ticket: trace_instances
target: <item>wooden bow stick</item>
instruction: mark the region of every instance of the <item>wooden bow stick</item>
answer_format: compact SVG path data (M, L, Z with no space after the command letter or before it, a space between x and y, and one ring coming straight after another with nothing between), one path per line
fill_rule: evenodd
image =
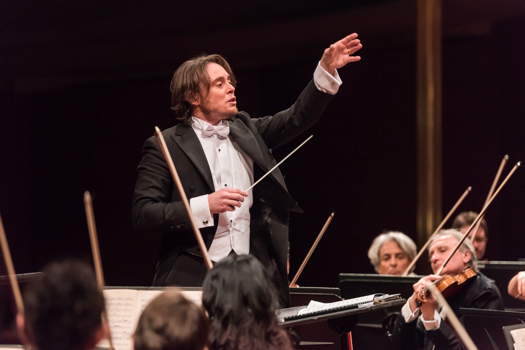
M89 191L84 191L84 205L89 234L92 253L97 283L101 291L104 291L105 283L100 254L94 214L93 206L92 202L92 198ZM105 310L102 315L108 326L108 337L110 349L115 350L114 346L111 332L111 328L109 326L109 321L108 316Z
M483 206L484 207L486 206L492 195L498 182L502 172L509 158L509 156L505 154L501 161L498 169L494 179L488 193ZM481 221L481 218L480 220L476 226L473 230L473 234L472 235L471 240L474 241L476 237Z
M300 148L307 142L314 137L311 135L285 157L273 167L262 176L254 183L243 192L247 192L251 189L266 177L270 174L281 164Z
M502 172L505 167L507 162L508 162L509 157L508 155L504 155L501 161L498 169L492 184L485 200L484 205L485 207L489 201L492 195L493 194Z
M434 284L429 282L427 284L427 288L431 293L434 298L442 308L444 311L446 316L449 319L452 326L467 349L470 350L476 350L478 349L465 329L461 323L458 319L454 312L445 299L442 294Z
M406 276L410 273L418 260L425 251L430 243L432 238L437 234L463 201L467 195L471 192L472 188L473 187L469 186L460 197L456 202L442 221L437 227L434 232L430 235L426 242L404 272L403 275Z
M180 196L189 218L192 228L193 232L198 244L206 266L210 270L213 266L212 262L208 254L204 241L193 216L191 210L190 205L178 174L173 161L170 155L163 136L161 130L155 125L155 134L156 134L158 143L164 158L168 166L170 173L177 188Z
M336 213L332 212L326 221L309 251L289 285L290 287L294 286L309 260L316 248L322 237L331 223Z
M24 315L24 305L14 267L10 251L5 232L1 215L0 216L0 244L2 249L2 253L7 270L9 280L14 297L17 310L18 315Z
M449 255L440 268L436 274L441 274L441 273L452 257L457 251L461 245L470 234L473 229L478 223L481 219L493 201L510 178L519 167L521 164L521 162L517 162L515 166L513 167L494 193L490 199L483 208L468 229L464 234L462 239L458 243L453 251Z

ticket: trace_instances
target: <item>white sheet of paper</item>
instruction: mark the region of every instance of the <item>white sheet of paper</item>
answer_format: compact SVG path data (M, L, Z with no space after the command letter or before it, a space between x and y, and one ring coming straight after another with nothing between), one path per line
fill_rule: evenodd
M514 348L517 350L525 350L525 328L518 328L520 329L515 329L510 331L512 337L514 341Z
M364 306L373 303L374 298L375 294L364 296L335 302L327 303L318 302L313 300L309 302L308 306L298 312L298 315L302 315L318 311L329 310L333 308L342 307L348 307L352 305Z

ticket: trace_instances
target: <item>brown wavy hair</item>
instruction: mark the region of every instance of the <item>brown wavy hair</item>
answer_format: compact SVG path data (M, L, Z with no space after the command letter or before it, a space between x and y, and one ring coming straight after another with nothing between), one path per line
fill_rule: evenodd
M229 64L225 58L218 54L198 56L186 61L180 65L174 73L170 84L171 98L171 108L174 112L177 119L188 124L192 115L193 110L190 99L200 95L204 91L208 92L210 85L210 81L206 69L207 64L211 63L215 63L223 67L230 76L233 85L236 85L236 80L232 70Z
M198 306L184 296L178 289L174 288L166 291L154 298L146 307L140 317L134 335L134 350L167 350L171 349L184 350L201 350L207 345L207 341L209 326L208 320L202 308Z

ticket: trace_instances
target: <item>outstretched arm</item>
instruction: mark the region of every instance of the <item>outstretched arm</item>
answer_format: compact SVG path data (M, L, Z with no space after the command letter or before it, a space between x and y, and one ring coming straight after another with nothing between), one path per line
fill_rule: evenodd
M308 84L296 101L291 107L272 116L262 118L258 118L254 120L256 127L266 143L269 147L274 148L278 147L289 142L315 124L320 118L330 99L337 91L341 82L337 74L337 69L346 66L348 63L360 61L361 57L352 55L363 47L363 46L358 38L358 34L354 33L334 43L324 50L323 54L314 75L314 80L312 84Z

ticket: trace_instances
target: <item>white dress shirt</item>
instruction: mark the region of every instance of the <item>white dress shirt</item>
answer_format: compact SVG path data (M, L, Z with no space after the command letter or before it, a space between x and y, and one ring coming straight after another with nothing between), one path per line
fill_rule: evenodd
M442 316L435 309L434 316L434 320L425 320L421 314L420 308L416 308L412 311L410 307L409 300L408 300L403 306L401 310L402 315L406 323L414 322L419 316L419 318L423 325L426 330L432 330L437 329L440 327Z
M217 135L205 136L202 131L212 127L208 122L192 116L192 126L202 146L211 171L214 183L215 191L227 187L243 190L247 189L254 181L253 161L239 149L237 145L232 142L229 137L224 138ZM219 220L214 238L209 250L210 259L216 262L227 256L232 250L238 254L248 254L250 250L250 211L253 201L253 194L250 190L241 207L219 214ZM214 218L209 209L208 194L189 199L192 213L199 228L214 226ZM342 83L337 71L333 77L318 64L314 74L314 83L317 89L325 93L335 95ZM228 124L225 120L220 123Z

